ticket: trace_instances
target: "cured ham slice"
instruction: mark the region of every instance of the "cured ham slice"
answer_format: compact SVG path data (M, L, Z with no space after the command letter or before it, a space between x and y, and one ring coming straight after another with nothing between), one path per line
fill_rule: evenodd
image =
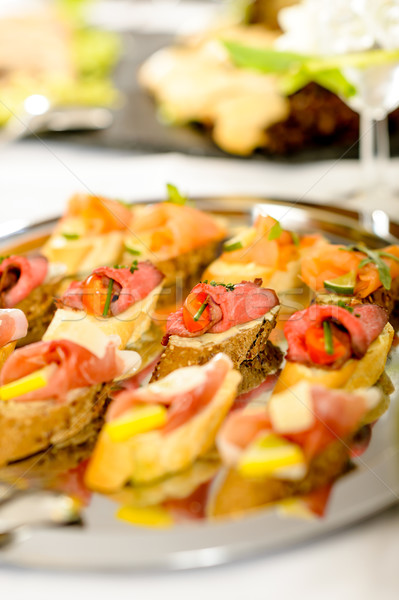
M145 404L162 404L168 408L167 422L162 429L163 433L167 433L179 427L210 402L221 385L233 365L226 355L219 354L203 367L195 366L176 370L161 381L149 385L148 387L134 390L128 390L119 394L112 404L107 414L107 421L111 421L121 416L135 406Z
M69 391L77 388L81 388L113 380L123 372L124 364L121 358L116 354L116 347L111 341L107 346L104 356L99 358L82 346L68 340L54 340L52 341L38 342L17 350L8 358L3 367L0 377L0 384L6 384L21 378L49 365L55 365L56 367L46 386L13 399L16 402L27 402L52 399L62 402Z
M360 305L349 310L343 307L332 305L314 305L309 308L292 315L285 325L284 331L288 344L287 361L309 364L318 363L317 348L310 342L309 335L310 330L314 331L319 329L322 335L324 321L328 321L336 327L332 332L338 337L340 345L346 346L339 362L335 360L333 353L331 364L337 366L352 356L359 358L363 357L371 344L383 330L388 321L388 314L382 307L371 305Z
M72 282L62 298L62 303L66 306L81 310L85 308L85 301L84 296L88 294L94 294L90 287L94 277L100 280L104 296L106 296L109 282L111 279L115 282L110 305L110 313L114 316L119 315L135 303L143 299L156 287L160 284L164 276L152 263L148 261L137 263L137 268L132 271L128 268L100 267L94 270L90 276L83 282Z
M273 397L274 408L279 405L280 420L287 398L291 400L290 405L286 405L286 410L291 412L290 419L295 408L291 401L298 402L298 407L302 412L306 394L310 401L308 409L312 418L302 431L288 430L283 433L276 429L276 424L269 404L266 408L255 407L233 412L226 420L218 435L217 445L224 461L230 465L236 464L243 450L249 446L261 433L274 432L283 438L300 446L308 463L326 449L328 445L336 441L344 441L356 433L361 424L362 420L369 411L380 400L377 390L360 391L354 394L340 390L333 390L320 386L305 384L300 384L290 390Z
M2 260L0 264L0 305L6 308L13 308L28 296L32 291L43 283L48 273L48 262L46 258L42 256L26 257L24 256L12 255Z
M28 324L25 314L20 309L0 309L0 348L13 341L23 338L27 334Z
M242 282L233 286L215 285L200 283L193 288L182 309L169 316L167 323L166 337L163 342L165 346L170 335L177 335L183 337L196 337L206 332L213 333L221 333L236 325L243 324L262 317L280 303L274 291L266 288L261 288L262 280L258 279L253 282ZM199 305L204 303L209 305L209 317L201 322L199 317L196 321L195 310L190 307L195 305L196 296L200 298ZM185 316L185 311L192 312L194 321L201 323L202 327L188 328Z

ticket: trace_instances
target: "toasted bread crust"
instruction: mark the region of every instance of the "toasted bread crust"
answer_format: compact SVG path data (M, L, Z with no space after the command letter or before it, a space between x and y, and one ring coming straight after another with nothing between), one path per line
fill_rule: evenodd
M244 393L259 386L266 378L267 376L276 372L280 366L284 356L284 354L279 347L274 345L268 340L264 348L253 360L246 360L241 363L239 369L242 376L242 380L238 392L238 394Z
M0 349L0 370L7 359L14 350L16 345L16 342L10 342L4 346Z
M136 485L154 482L170 474L182 471L190 466L198 458L206 454L213 446L217 432L231 407L234 401L241 378L240 374L232 369L226 376L224 381L210 403L183 425L164 435L158 431L153 431L135 436L126 442L116 443L111 442L105 428L101 433L91 461L86 473L86 484L92 489L104 492L112 492L122 488L129 480ZM103 471L104 467L103 457L111 457L114 451L114 458L107 467L108 471L106 478Z
M21 347L34 342L40 341L50 322L56 309L54 299L60 283L59 279L55 282L51 282L40 285L31 292L28 297L15 306L24 312L28 321L28 332L26 336L17 341L17 347Z
M253 327L240 331L232 337L226 338L219 342L206 344L197 347L190 345L190 339L188 339L187 345L183 345L174 343L175 336L171 336L167 346L154 370L151 380L151 382L155 381L164 377L169 373L181 367L196 365L201 365L207 363L212 357L221 352L225 353L232 361L235 368L239 369L241 364L245 361L253 360L264 350L269 336L276 323L276 316L270 320L264 319L255 323Z
M367 388L373 386L381 376L384 371L388 354L392 344L394 333L394 329L388 322L381 333L372 343L364 356L360 359L349 359L342 368L336 370L311 367L298 363L287 362L281 373L273 394L277 393L291 387L300 381L305 380L331 388L336 389L340 388L350 391L354 391L360 388Z
M305 495L333 481L345 472L349 462L347 446L339 441L329 445L324 452L319 455L312 461L308 473L302 481L290 481L275 479L248 479L241 476L237 471L230 469L224 475L222 481L218 482L210 498L208 513L210 517L223 517L243 513L283 499L299 495Z
M61 403L53 401L39 401L26 403L9 401L0 403L0 434L1 438L0 451L0 466L29 456L55 445L66 446L74 439L75 443L84 443L85 427L103 415L108 404L110 384L99 384L88 388L81 388L69 393L67 400ZM83 434L78 439L79 434Z

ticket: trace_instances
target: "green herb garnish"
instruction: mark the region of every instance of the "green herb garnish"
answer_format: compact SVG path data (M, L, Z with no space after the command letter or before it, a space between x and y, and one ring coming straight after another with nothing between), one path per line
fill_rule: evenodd
M126 265L120 265L116 264L112 267L115 269L127 269L130 268Z
M202 304L196 314L195 314L193 318L196 322L199 320L205 309L208 304L208 299L206 299Z
M235 287L235 284L230 283L226 284L212 280L209 284L210 285L214 287L217 286L222 286L226 288L226 290L231 291L233 291ZM208 282L203 282L206 283Z
M398 258L381 250L371 250L362 244L354 244L342 249L347 251L360 252L367 255L359 264L359 269L370 263L374 264L377 268L380 280L385 289L390 290L392 282L392 279L388 265L382 260L381 255L395 260L399 260Z
M176 186L170 183L166 183L167 190L167 194L168 198L167 201L178 205L186 205L189 199L181 194Z
M141 253L140 251L130 247L126 245L125 246L125 250L129 253L133 255L137 255L137 256L141 255Z
M350 306L349 306L342 300L338 300L337 305L342 308L343 308L349 312L352 313L354 312L354 308Z
M331 326L330 322L326 321L323 322L324 340L325 350L328 355L333 355L334 353L333 340L332 335Z
M272 227L269 232L268 239L270 241L278 239L281 235L283 231L283 230L279 222L277 221Z
M106 317L108 313L110 306L112 296L113 286L114 280L110 279L109 282L107 292L106 302L105 303L103 312L103 316Z
M290 232L292 239L293 242L296 247L299 247L300 243L300 239L298 234L295 232Z
M136 260L134 260L131 265L130 268L130 272L133 273L137 270L138 270L138 261Z
M232 243L227 242L224 244L223 249L226 252L230 252L244 248L243 247L243 245L241 241L237 241Z
M80 235L76 233L73 233L63 232L62 235L65 239L70 240L75 240L80 238Z

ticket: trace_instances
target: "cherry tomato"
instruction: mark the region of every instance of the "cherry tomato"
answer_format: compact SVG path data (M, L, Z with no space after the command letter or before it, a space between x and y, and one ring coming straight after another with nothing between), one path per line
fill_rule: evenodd
M98 316L103 316L104 309L108 292L108 287L104 282L102 276L94 274L89 276L85 281L83 285L83 291L82 302L88 313Z
M338 336L337 328L331 325L332 334L333 350L332 354L327 354L325 343L325 337L323 327L317 326L311 327L307 330L305 338L306 346L308 350L310 358L314 364L326 365L330 365L350 353L350 344L348 335L343 332L343 336Z
M183 320L186 328L193 333L201 331L210 323L211 319L209 305L206 305L203 309L203 305L207 298L207 292L201 292L196 294L194 293L189 294L186 299L183 306Z

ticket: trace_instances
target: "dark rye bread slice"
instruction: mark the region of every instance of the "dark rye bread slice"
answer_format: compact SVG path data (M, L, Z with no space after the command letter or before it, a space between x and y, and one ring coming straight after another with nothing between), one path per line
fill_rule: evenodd
M63 403L49 400L43 401L21 402L8 401L0 403L0 466L25 458L54 446L65 447L72 443L76 445L85 442L91 430L89 426L98 419L102 418L109 403L109 393L111 384L100 384L87 388L82 388L68 392L68 397Z
M41 340L51 321L55 312L56 308L54 301L57 291L60 285L60 281L58 278L56 282L49 282L39 286L32 291L29 295L14 308L18 308L24 312L28 321L28 331L27 336L17 341L17 347L21 347Z
M170 336L168 343L152 375L151 382L161 379L173 371L182 367L205 364L214 356L221 352L225 353L232 361L235 369L239 370L242 363L256 359L265 348L270 334L276 323L276 316L272 315L271 319L257 319L251 327L243 329L232 336L217 341L219 334L215 334L216 341L198 345L194 344L199 338L177 338L177 336ZM244 371L248 373L248 365L244 365ZM204 334L210 336L213 334Z
M231 516L251 510L291 497L305 495L332 482L349 469L349 463L348 448L346 444L339 442L334 442L313 460L305 478L299 481L292 481L269 478L270 479L251 479L242 477L237 471L230 469L223 474L220 481L216 481L210 499L208 510L209 516L216 517Z
M242 380L238 392L238 394L244 393L257 387L265 380L267 376L276 372L279 368L283 359L284 355L280 348L268 340L264 349L252 360L246 360L241 363L239 369L242 376Z

